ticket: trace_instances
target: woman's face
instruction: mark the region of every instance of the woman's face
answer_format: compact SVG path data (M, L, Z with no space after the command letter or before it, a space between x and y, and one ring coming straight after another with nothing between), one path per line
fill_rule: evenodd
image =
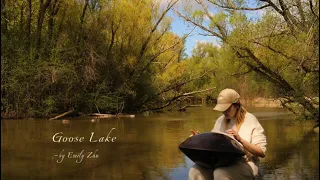
M234 118L236 115L238 109L235 104L232 104L227 110L223 112L223 113L227 119Z

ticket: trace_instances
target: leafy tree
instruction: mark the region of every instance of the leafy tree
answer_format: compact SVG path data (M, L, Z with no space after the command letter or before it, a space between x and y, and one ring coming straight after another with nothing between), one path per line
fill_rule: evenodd
M79 111L90 112L94 111L116 113L137 111L143 107L144 101L149 99L158 93L156 87L161 85L153 82L163 68L169 68L183 53L183 47L184 37L179 37L169 32L171 21L166 15L171 8L178 2L173 0L163 7L151 0L138 1L88 0L79 1L75 0L42 0L38 1L24 0L18 1L2 1L1 11L2 49L1 59L2 63L1 70L1 89L2 115L15 117L22 116L47 116L74 108ZM163 66L155 67L155 62L160 62Z
M233 54L237 56L236 60L239 62L239 66L244 64L246 68L241 68L234 74L245 74L253 72L273 84L274 91L279 95L282 105L297 114L303 114L307 118L318 119L318 100L314 99L319 92L318 86L319 78L318 50L319 46L318 34L319 30L319 3L312 1L289 1L279 0L275 2L271 1L256 1L257 7L248 7L249 2L245 1L223 1L209 0L210 7L207 6L203 0L198 0L203 10L183 15L178 12L179 16L196 26L200 28L209 35L219 38L223 43ZM267 13L258 20L249 19L243 11L263 11ZM210 9L215 9L215 13L210 13ZM300 108L292 108L296 103Z

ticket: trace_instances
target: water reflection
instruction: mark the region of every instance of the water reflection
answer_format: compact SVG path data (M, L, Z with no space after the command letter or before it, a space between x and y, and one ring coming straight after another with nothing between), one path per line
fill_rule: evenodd
M148 116L138 115L134 119L128 118L119 119L115 118L109 119L102 119L92 122L90 117L86 118L72 119L70 123L65 124L58 120L1 120L1 149L2 179L24 179L30 177L37 177L43 179L51 179L51 177L58 179L187 179L188 170L194 164L179 151L178 145L188 137L192 128L203 132L212 130L215 121L220 114L212 111L212 107L197 107L184 112L173 112L162 114L152 114ZM248 110L256 115L266 131L268 142L266 158L261 160L262 172L262 179L318 179L319 155L319 143L318 135L312 133L306 134L308 128L312 126L307 124L303 125L293 123L292 118L288 113L280 109L257 108ZM90 159L84 157L81 163L76 163L76 159L65 158L61 163L57 163L57 159L54 155L63 152L83 153L89 153L97 150L99 157ZM52 143L52 136L59 131L69 136L85 136L84 142L79 143ZM116 128L111 135L117 137L116 142L96 143L88 142L92 132L98 137L107 135L112 128Z

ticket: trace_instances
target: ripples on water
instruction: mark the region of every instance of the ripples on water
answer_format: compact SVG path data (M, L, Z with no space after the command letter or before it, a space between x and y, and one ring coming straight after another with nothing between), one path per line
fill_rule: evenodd
M148 116L138 115L134 118L121 118L101 119L97 122L92 122L90 118L83 118L72 119L70 123L64 124L59 120L50 121L46 120L1 120L1 163L2 169L1 178L6 179L29 179L33 177L37 179L126 179L188 179L188 169L194 164L178 150L178 145L188 137L192 128L201 132L211 131L216 119L221 115L217 112L212 111L212 107L193 107L184 112L176 112L153 114ZM309 123L298 124L292 121L293 116L281 109L269 108L248 108L249 112L257 116L265 130L268 142L266 158L261 159L261 179L319 179L319 135L314 133L305 133L313 126ZM57 164L57 158L52 155L57 154L64 150L76 153L82 150L88 152L98 150L99 157L95 159L85 159L80 163L76 163L74 159L67 159ZM52 143L52 136L59 131L69 136L85 136L85 142L79 143ZM89 138L92 131L98 137L107 135L111 128L116 128L111 135L117 137L116 143L90 143Z

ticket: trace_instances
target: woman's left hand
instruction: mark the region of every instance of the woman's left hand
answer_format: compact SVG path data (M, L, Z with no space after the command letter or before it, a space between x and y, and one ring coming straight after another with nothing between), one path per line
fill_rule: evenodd
M240 143L242 139L239 135L238 132L233 129L228 129L226 132L231 135L237 140L238 140Z

